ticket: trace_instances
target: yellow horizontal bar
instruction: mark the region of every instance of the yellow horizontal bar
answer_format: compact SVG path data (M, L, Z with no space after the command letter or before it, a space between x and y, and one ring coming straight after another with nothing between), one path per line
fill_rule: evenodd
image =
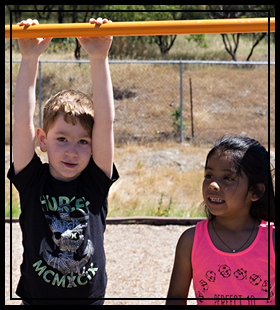
M107 36L133 36L156 35L187 34L221 33L231 33L268 32L268 18L253 18L247 19L221 19L199 20L153 21L121 22L116 22L104 24L100 26L88 23L72 23L50 24L43 24L26 27L24 26L12 25L12 38L15 39L19 38L56 37L74 37ZM275 18L270 18L270 31L275 33ZM5 38L10 38L10 26L5 24Z

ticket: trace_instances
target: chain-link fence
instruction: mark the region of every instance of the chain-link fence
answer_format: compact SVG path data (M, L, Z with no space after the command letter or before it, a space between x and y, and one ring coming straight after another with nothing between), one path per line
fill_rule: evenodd
M116 116L114 125L116 141L121 142L132 140L140 142L173 140L182 141L193 140L198 143L210 143L225 133L232 133L249 136L265 144L275 145L275 62L269 66L265 63L190 61L110 61L110 67L114 90ZM66 89L77 89L91 96L92 92L90 65L88 61L40 61L37 85L37 99L38 103L35 115L35 125L40 126L40 100L42 108L49 97L59 91ZM6 69L5 77L6 137L6 143L9 139L10 77L10 65L9 61L5 63ZM13 96L20 63L12 62L12 88ZM180 109L180 102L182 108L183 114Z

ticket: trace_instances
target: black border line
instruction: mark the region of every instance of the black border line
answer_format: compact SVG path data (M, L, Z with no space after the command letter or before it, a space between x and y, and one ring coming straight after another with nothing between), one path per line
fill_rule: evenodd
M270 300L270 296L267 298L218 298L150 298L87 298L86 300L155 300L224 300ZM10 10L10 168L12 165L12 100L12 13L18 11L18 10ZM268 110L268 151L270 155L270 10L258 10L258 12L264 12L268 13ZM202 10L94 10L94 12L140 12L171 12L169 11L178 12L201 12ZM22 298L13 298L12 295L12 224L10 224L10 300L22 300ZM268 224L268 284L270 288L270 208L268 208L268 217L269 215ZM25 300L85 300L84 298L25 298ZM53 12L73 12L73 10L20 10L22 12L35 12L39 11L46 12L50 11ZM12 183L10 180L10 223L12 223ZM204 10L202 11L209 12L223 12L223 10ZM234 12L242 12L240 11L248 12L253 10L228 10ZM77 12L87 12L84 10L74 10ZM270 194L268 202L270 205ZM270 162L269 167L270 169Z
M12 118L12 69L12 21L12 11L10 11L10 167L12 167ZM10 299L12 300L12 273L12 225L10 225ZM10 222L12 219L12 182L10 179Z
M270 177L270 125L270 11L267 11L268 15L268 66L267 70L268 74L268 114L267 112L268 118L268 164L268 181ZM268 200L268 228L268 256L268 295L267 300L270 300L270 249L270 221L270 193L271 189L270 186L270 182L268 182L268 193L269 191Z

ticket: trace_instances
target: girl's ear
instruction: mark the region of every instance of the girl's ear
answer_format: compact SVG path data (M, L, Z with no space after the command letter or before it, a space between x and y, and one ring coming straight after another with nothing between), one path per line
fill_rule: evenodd
M47 150L47 145L46 140L47 140L45 131L41 128L40 127L36 130L36 134L39 145L42 152L46 152Z
M254 190L251 197L251 201L255 202L256 201L260 199L263 195L265 191L265 189L266 189L264 184L262 183L258 183L257 186L259 190L259 193L255 193Z

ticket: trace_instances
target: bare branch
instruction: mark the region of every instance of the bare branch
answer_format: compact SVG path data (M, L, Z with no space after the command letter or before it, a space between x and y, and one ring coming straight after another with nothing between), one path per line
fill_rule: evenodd
M262 33L261 35L253 45L249 54L246 60L246 61L250 61L249 60L253 53L254 48L258 45L261 40L265 38L264 37L268 34L266 33ZM255 33L254 35L254 39L256 37Z

